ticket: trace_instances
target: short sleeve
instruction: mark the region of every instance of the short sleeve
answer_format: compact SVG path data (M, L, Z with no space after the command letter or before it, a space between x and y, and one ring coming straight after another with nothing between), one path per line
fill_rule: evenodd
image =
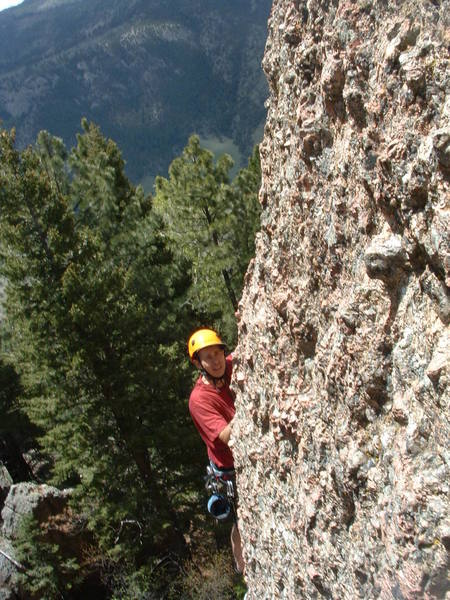
M197 401L195 396L190 398L189 407L191 415L196 426L206 439L213 443L217 439L219 435L228 424L225 418L215 409L206 403Z

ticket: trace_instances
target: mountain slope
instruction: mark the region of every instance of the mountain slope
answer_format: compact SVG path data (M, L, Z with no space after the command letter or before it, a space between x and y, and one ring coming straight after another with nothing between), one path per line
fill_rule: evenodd
M266 37L266 24L271 1L229 0L225 3L208 0L173 0L169 3L157 0L64 0L25 0L24 4L0 14L0 118L6 127L16 126L20 145L33 141L39 129L46 129L72 144L82 116L95 121L119 143L127 160L129 176L136 180L165 171L169 162L182 148L193 130L206 138L231 138L245 156L254 144L253 134L265 117L264 104L267 94L266 82L260 66Z

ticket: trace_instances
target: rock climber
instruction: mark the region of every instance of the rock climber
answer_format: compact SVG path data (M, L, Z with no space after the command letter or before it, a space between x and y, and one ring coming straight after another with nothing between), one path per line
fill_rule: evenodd
M230 388L232 369L232 355L225 356L225 345L215 330L203 328L198 330L191 335L188 342L188 350L191 361L201 373L191 393L189 401L189 411L196 427L207 447L207 451L211 466L214 472L221 472L234 477L234 464L233 457L229 444L233 419L235 414L235 394ZM240 533L235 518L231 532L231 544L236 570L242 574L244 570ZM236 486L233 480L235 491Z

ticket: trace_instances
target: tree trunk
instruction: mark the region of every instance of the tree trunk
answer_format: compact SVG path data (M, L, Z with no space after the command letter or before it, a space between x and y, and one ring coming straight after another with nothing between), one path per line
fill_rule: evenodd
M227 290L229 298L232 304L234 311L236 312L238 308L238 303L234 291L232 287L230 275L228 270L222 268L222 273ZM207 206L206 208L205 206L204 211L207 221L210 226L212 225L212 219ZM212 238L215 245L219 248L220 244L216 232L212 230Z
M149 491L152 504L158 514L162 518L165 516L169 519L173 527L174 544L177 551L181 554L187 554L187 546L179 524L178 517L171 504L168 495L162 492L156 479L156 474L152 468L147 448L141 447L137 447L132 438L134 429L123 415L114 407L113 394L110 385L103 385L103 392L108 405L111 409L113 415L122 439L129 454L133 460L136 466L143 483Z

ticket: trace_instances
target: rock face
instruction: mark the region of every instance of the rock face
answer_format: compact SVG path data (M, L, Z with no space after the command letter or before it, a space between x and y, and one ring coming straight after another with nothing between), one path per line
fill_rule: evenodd
M260 198L264 209L256 256L249 269L239 315L239 343L236 353L237 414L232 441L238 472L241 523L250 600L281 598L386 599L445 598L450 589L447 577L450 536L449 507L449 333L449 242L450 114L448 52L449 1L275 0L269 23L269 35L263 65L271 89L262 153L263 180Z
M4 502L8 494L10 488L13 483L12 478L7 469L0 459L0 511L2 510Z
M23 517L32 513L39 523L47 522L50 517L62 513L67 505L70 494L70 491L61 491L56 488L44 484L38 485L31 483L19 483L11 486L2 511L1 513L2 523L1 533L10 539L16 538Z
M19 592L19 588L17 580L17 574L18 570L13 561L15 561L15 556L14 549L11 542L7 539L1 536L0 537L0 600L11 600L17 598L16 592Z

